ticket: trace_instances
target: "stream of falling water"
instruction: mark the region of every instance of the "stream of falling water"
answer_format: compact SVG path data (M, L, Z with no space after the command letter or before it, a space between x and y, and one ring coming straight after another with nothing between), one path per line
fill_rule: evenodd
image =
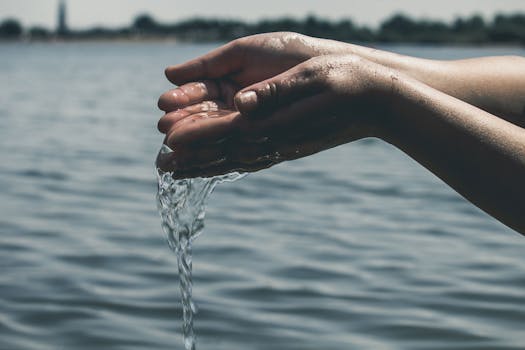
M162 228L166 235L169 246L176 254L178 266L183 313L183 320L182 329L184 340L184 345L187 350L196 350L196 341L193 322L197 310L192 300L192 241L203 231L205 212L207 199L217 184L226 181L231 182L245 176L239 173L234 173L208 178L174 179L172 172L164 172L157 167L156 169L158 184L157 203L162 222ZM159 153L160 157L172 151L167 146L163 145Z

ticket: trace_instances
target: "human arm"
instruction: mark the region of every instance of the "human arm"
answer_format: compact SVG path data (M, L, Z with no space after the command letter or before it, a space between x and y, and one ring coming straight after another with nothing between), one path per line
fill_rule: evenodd
M431 87L401 72L352 55L318 57L304 62L281 74L244 88L240 92L255 91L256 100L243 100L238 93L235 98L236 106L218 105L211 109L187 100L189 107L168 112L159 124L167 136L165 141L176 151L160 164L167 170L175 170L176 176L210 176L236 170L255 171L283 161L303 157L340 144L365 137L377 137L393 144L430 170L468 199L485 211L525 235L525 129L515 125Z
M418 58L346 43L349 53L355 54L372 61L390 67L416 79L440 91L480 108L519 126L525 127L525 73L525 58L518 56L505 56L485 57L445 61Z
M521 126L525 126L525 76L519 73L525 71L525 58L514 56L488 57L449 61L433 60L403 55L358 45L311 37L295 33L280 32L254 35L235 40L205 55L177 66L169 67L166 71L166 75L174 84L181 85L192 81L213 79L226 92L222 97L232 105L235 92L248 85L276 75L294 66L311 58L327 55L354 55L390 68L412 77L434 88ZM169 109L173 100L167 92L159 102L159 106L164 110ZM203 95L201 100L194 98L193 102L197 103L210 97Z
M427 168L475 205L525 236L525 129L446 94L416 80L406 77L393 80L394 96L390 118L386 120L385 133L382 138L400 149ZM525 74L525 69L520 73Z

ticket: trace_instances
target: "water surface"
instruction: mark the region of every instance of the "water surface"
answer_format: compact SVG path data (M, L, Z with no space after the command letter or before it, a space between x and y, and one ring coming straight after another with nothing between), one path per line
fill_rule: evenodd
M193 244L194 297L200 308L195 325L201 349L518 349L525 345L525 239L477 209L421 167L392 147L375 140L365 140L251 175L241 181L219 186L209 201L205 233ZM0 49L0 296L0 349L182 349L180 300L176 262L165 242L155 205L156 185L152 167L162 137L155 129L160 114L155 108L157 96L171 86L163 78L163 67L192 57L217 45L201 45L88 43L84 44L1 44ZM390 50L427 57L452 58L497 54L525 54L525 50L504 48L446 48L392 46Z

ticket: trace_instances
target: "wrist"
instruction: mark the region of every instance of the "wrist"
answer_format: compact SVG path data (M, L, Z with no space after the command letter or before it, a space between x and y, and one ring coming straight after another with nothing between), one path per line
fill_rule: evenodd
M390 76L389 91L388 95L385 99L387 106L387 112L382 119L381 133L380 138L385 141L399 148L403 148L406 137L412 132L409 130L420 130L421 126L427 123L429 119L427 117L434 114L437 109L440 109L441 102L446 95L445 95L423 82L410 76L397 71L392 71Z
M370 116L370 129L369 136L378 138L389 143L393 141L400 125L402 117L408 107L413 101L410 91L413 79L401 72L381 65L376 65L376 72L373 76L376 88L373 90L369 104L373 112Z

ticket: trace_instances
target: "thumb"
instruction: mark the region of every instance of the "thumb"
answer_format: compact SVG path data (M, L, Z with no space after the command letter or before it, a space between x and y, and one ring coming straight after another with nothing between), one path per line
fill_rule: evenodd
M280 92L280 88L278 89L278 81L268 81L266 82L260 83L242 90L236 94L234 101L237 108L241 114L253 114L262 109L268 111L277 105L278 99L277 93Z
M248 115L255 115L268 114L280 108L288 105L299 99L309 96L316 92L318 84L317 79L317 75L311 73L309 68L304 66L303 63L291 69L271 78L244 88L235 95L234 100L235 105L241 114Z

